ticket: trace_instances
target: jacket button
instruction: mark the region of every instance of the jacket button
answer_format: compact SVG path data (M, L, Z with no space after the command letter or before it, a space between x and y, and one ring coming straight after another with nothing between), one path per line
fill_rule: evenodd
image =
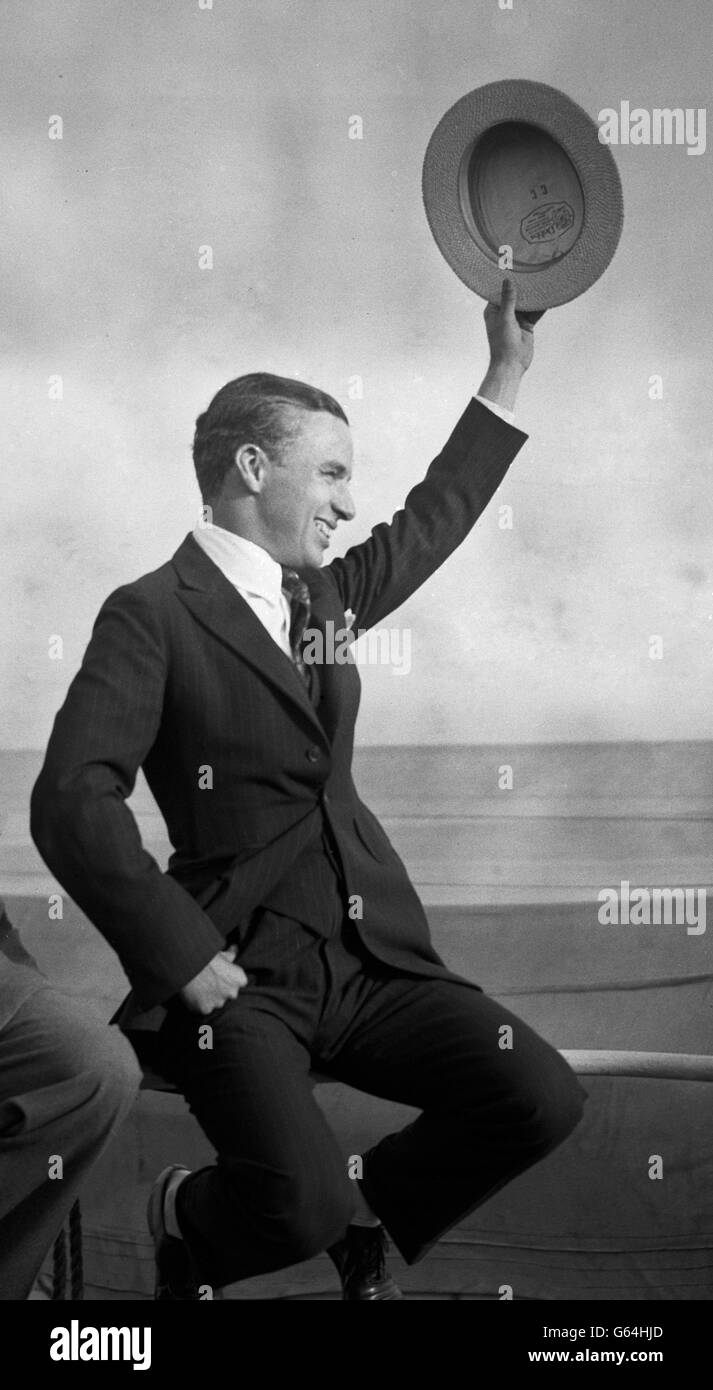
M319 759L320 754L318 748L312 745L307 751L306 755L308 759L311 763L316 763Z

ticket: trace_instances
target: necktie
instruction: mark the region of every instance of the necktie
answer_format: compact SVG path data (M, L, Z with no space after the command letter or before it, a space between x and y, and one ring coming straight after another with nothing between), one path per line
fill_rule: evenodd
M289 638L293 660L301 677L310 690L310 675L302 658L301 646L303 635L311 614L311 604L309 588L296 571L283 565L282 570L282 588L290 600L291 616Z

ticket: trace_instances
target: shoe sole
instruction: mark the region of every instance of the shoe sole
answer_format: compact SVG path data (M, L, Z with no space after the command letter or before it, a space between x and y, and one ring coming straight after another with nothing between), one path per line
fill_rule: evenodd
M166 1192L170 1181L174 1174L179 1171L187 1173L191 1171L178 1164L170 1165L161 1172L152 1187L149 1197L147 1208L147 1222L150 1232L155 1244L161 1239L168 1238L164 1216L164 1204Z
M373 1298L357 1300L347 1300L350 1301L386 1301L403 1300L404 1296L400 1289L395 1288L387 1292L374 1295Z

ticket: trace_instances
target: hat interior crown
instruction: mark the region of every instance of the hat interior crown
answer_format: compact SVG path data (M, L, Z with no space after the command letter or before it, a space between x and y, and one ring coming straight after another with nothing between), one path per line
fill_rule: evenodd
M532 273L565 257L578 240L584 224L584 196L577 172L565 149L541 127L520 121L505 121L489 127L464 152L459 173L459 197L467 229L481 250L496 265L507 246L512 250L512 269Z

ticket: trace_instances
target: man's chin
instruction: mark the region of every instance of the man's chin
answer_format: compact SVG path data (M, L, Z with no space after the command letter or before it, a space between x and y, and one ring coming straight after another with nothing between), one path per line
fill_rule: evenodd
M328 547L322 545L318 537L313 540L309 537L305 539L302 551L297 559L281 562L298 571L306 568L321 568Z
M284 552L278 562L283 566L298 572L306 568L313 568L318 567L321 563L321 555L317 555L317 549L315 546L314 550L304 550L300 552L291 552L289 559L284 558Z

